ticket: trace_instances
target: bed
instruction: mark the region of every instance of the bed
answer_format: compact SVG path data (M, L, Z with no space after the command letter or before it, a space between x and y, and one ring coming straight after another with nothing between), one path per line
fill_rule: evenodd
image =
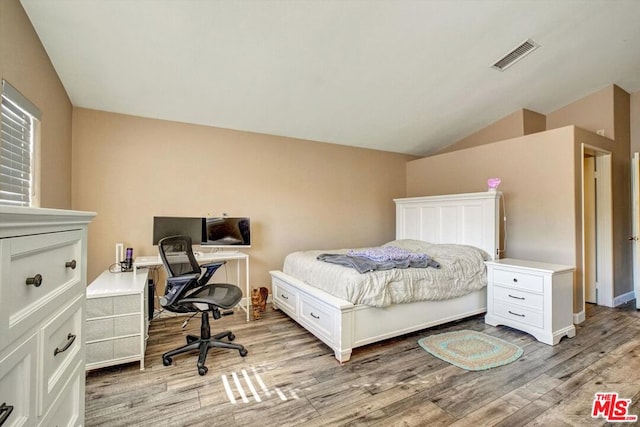
M271 271L273 303L274 308L281 310L330 347L338 361L342 363L349 361L354 348L481 313L486 312L486 287L478 289L459 297L435 301L424 301L378 306L354 303L331 294L309 284L305 279L280 271ZM481 249L492 258L497 258L499 237L499 191L396 199L396 240L416 240L433 244L449 244L468 245Z

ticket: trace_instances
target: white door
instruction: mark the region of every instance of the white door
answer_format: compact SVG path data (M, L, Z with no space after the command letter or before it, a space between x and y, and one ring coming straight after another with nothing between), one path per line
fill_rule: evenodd
M640 259L639 261L640 251L638 247L640 231L640 155L637 151L633 156L632 163L632 182L633 212L632 217L633 235L628 237L630 240L634 240L633 249L633 275L634 289L636 300L636 307L640 310Z

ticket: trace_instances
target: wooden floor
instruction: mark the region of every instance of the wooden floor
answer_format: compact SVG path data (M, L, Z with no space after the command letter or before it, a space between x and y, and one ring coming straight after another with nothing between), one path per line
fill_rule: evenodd
M198 333L199 317L193 318L185 330L180 329L185 317L163 318L152 321L145 362L146 369L140 372L138 363L92 371L86 375L86 426L304 426L347 425L387 426L592 426L609 425L602 418L591 419L591 410L595 392L617 392L620 398L633 399L629 414L640 415L640 315L631 304L622 310L588 306L586 322L577 326L577 336L572 339L563 338L559 345L553 347L535 341L530 335L505 327L492 327L484 324L480 316L411 334L354 350L351 361L341 366L335 359L331 350L283 314L269 308L262 319L245 323L243 311L211 323L213 330L231 329L250 352L245 359L235 350L211 350L207 362L209 373L205 376L198 376L195 355L177 356L172 366L163 366L160 354L183 344L185 333ZM419 339L430 334L459 329L472 329L505 339L522 347L525 353L519 360L508 365L484 371L466 371L433 357L416 343Z

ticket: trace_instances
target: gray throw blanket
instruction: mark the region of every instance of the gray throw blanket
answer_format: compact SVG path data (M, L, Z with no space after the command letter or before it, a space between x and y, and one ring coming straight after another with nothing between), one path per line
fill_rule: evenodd
M440 264L428 257L420 259L408 259L398 260L374 261L368 258L359 256L354 256L342 254L327 254L319 254L317 259L326 262L336 264L355 269L361 274L372 271L381 270L387 270L395 268L428 268L426 267L440 268Z

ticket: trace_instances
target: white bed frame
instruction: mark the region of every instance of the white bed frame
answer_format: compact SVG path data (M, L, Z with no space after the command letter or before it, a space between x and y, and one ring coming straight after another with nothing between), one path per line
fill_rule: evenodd
M382 308L354 304L326 293L280 271L271 271L273 303L275 309L280 309L333 349L336 359L342 363L350 359L353 348L485 312L486 308L486 288L459 298L442 301L425 301L406 304L400 304ZM499 244L499 191L396 199L396 239L413 239L436 243L452 243L472 245L483 249L497 259Z

